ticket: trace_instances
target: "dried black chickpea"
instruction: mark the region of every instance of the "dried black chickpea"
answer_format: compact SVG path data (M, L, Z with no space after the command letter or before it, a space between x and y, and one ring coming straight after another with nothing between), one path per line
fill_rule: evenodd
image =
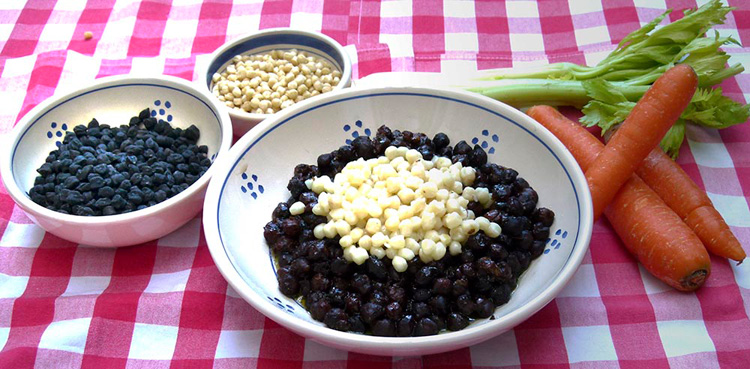
M60 213L87 216L115 215L143 209L157 204L182 192L201 177L212 163L207 156L208 149L206 145L197 146L201 131L194 125L184 129L172 127L168 122L151 116L148 108L131 118L128 124L115 127L100 123L94 118L86 125L78 125L66 133L58 149L52 150L44 162L37 170L38 174L28 195L35 203Z

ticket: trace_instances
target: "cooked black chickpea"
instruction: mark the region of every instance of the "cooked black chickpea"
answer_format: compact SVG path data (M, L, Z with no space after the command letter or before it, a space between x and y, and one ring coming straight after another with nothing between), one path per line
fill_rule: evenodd
M299 164L288 184L292 198L276 206L271 220L264 228L264 235L278 263L279 290L293 298L302 297L312 317L333 329L385 336L419 336L436 334L445 329L458 330L466 328L473 319L491 318L497 306L507 303L521 273L543 252L554 217L552 210L537 207L538 195L516 171L487 161L487 155L482 148L462 141L451 147L447 134L439 133L431 139L422 133L394 131L382 125L373 139L362 135L350 144L319 156L316 165ZM433 230L431 221L413 219L419 212L400 217L394 207L406 211L408 201L416 201L419 186L397 194L397 199L383 200L385 207L371 208L363 204L358 214L336 213L329 205L337 203L330 179L346 168L347 176L370 159L375 164L380 157L402 158L391 168L412 170L416 162L430 162L429 169L452 168L453 176L444 175L446 185L457 194L449 206L459 219L440 213L440 205L431 210L439 215L437 224L448 223L445 229ZM438 189L427 188L428 198L439 203ZM354 203L358 197L351 191L342 200ZM445 208L451 191L444 189ZM411 230L403 226L404 219L410 220ZM374 196L375 201L392 195L384 192L385 196ZM389 216L382 219L377 217L388 210ZM376 165L363 170L373 172ZM355 185L363 180L354 178ZM325 175L330 181L320 181Z

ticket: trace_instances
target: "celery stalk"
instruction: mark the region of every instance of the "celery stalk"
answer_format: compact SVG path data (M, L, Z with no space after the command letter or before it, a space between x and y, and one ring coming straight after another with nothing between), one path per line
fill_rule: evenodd
M566 105L581 108L592 99L581 81L550 80L544 79L514 79L512 80L499 80L493 86L466 88L470 91L476 92L519 108L528 107L538 104L557 105L555 106ZM637 101L646 91L649 86L632 86L622 83L615 82L611 84L630 101Z
M573 63L557 63L526 69L496 69L481 71L478 76L467 81L462 88L491 97L517 107L527 107L535 104L583 106L583 122L588 125L598 125L605 131L622 122L634 104L645 92L652 83L668 69L679 63L686 63L693 67L699 79L699 91L682 116L683 120L713 128L724 128L747 121L750 110L750 105L742 105L722 95L721 89L713 90L709 88L744 71L741 64L727 65L729 56L720 48L725 45L739 43L730 37L721 37L715 32L711 37L705 36L711 27L723 23L727 14L735 8L725 6L718 0L712 0L698 8L684 12L684 17L671 23L658 27L671 11L667 11L639 29L626 36L610 54L595 66L578 65ZM683 139L685 130L682 126L669 132L670 137L662 142L665 150L675 156Z

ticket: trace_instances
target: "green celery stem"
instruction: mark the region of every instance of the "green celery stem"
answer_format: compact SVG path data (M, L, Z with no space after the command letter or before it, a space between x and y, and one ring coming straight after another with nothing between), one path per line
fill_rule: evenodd
M577 81L533 79L524 79L522 80L497 80L493 86L468 88L467 90L478 93L516 107L526 107L538 104L554 105L559 106L567 105L581 108L591 100L581 82ZM647 90L649 86L631 86L620 83L613 83L628 100L637 101Z
M481 72L482 76L481 80L527 79L549 79L573 77L578 80L594 78L604 73L607 69L596 67L583 66L572 63L564 62L528 68L512 68L494 69L486 70Z
M744 68L741 64L737 63L727 68L717 72L699 81L699 87L704 88L713 86L718 84L722 82L723 80L743 72Z

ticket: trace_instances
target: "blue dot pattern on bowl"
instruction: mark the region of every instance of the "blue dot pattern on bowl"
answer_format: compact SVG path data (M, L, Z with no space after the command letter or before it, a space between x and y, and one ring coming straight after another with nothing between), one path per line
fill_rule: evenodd
M275 304L276 306L285 311L289 313L294 314L295 311L293 306L288 304L284 304L282 300L277 297L275 297L267 296L268 300Z
M481 131L481 137L475 137L470 141L475 145L479 144L483 149L487 150L488 154L495 154L495 147L491 144L499 142L499 135L495 134L490 135L490 132L486 129Z
M258 176L252 173L249 178L247 173L242 173L241 177L243 181L248 181L240 187L241 191L246 194L250 194L253 199L257 199L259 195L263 194L265 190L264 186L258 183Z
M548 254L550 251L559 249L562 245L563 240L567 238L568 232L561 229L557 229L554 234L554 238L548 238L547 241L548 247L544 250L544 254Z
M363 134L368 137L371 136L372 132L369 128L365 128L361 134L359 130L364 126L361 120L357 120L354 125L357 128L354 128L348 124L344 125L343 128L344 132L348 132L351 131L351 139L348 138L345 140L346 144L351 144L352 140L358 137Z
M50 129L47 133L48 139L54 139L57 147L59 147L62 143L62 139L69 126L65 123L60 124L58 128L58 122L50 122Z
M171 122L173 119L173 115L169 114L169 110L172 106L171 102L165 100L162 104L162 100L156 100L153 102L154 108L151 109L151 116L156 117L162 119L166 119L166 121Z

